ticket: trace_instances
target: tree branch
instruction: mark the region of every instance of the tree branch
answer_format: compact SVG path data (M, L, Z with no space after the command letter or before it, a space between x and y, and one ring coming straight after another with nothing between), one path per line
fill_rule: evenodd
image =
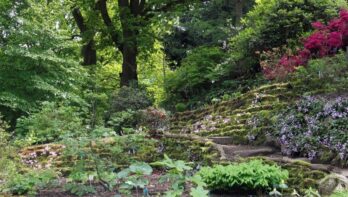
M106 0L99 0L99 7L101 14L103 20L105 25L106 25L111 36L111 38L117 48L122 52L123 44L120 38L119 37L119 33L115 28L109 15L107 9ZM128 0L127 1L128 3Z
M73 8L72 13L73 16L79 29L80 29L80 31L82 34L86 32L87 30L87 28L84 22L84 20L79 8L78 7L74 7L76 8Z

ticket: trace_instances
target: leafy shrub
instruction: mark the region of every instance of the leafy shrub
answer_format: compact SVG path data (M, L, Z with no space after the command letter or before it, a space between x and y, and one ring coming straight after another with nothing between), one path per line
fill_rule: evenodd
M348 196L348 190L340 190L336 191L331 195L329 196L332 197L344 197Z
M306 32L311 31L311 23L314 21L327 21L337 15L338 9L343 5L348 5L343 0L342 2L331 0L298 0L294 1L282 0L260 0L248 14L244 19L243 23L245 27L237 36L232 37L230 46L231 56L231 63L227 69L236 76L240 76L239 70L241 71L254 68L254 66L258 66L257 56L255 54L256 51L266 51L278 46L289 45L292 47L297 45L300 37Z
M145 127L150 130L148 131L152 134L155 134L166 129L168 126L169 121L166 112L162 109L158 109L151 107L144 110L140 111L140 125Z
M176 111L178 112L182 112L186 110L187 109L187 105L183 103L177 103L175 106Z
M81 137L77 139L71 138L64 139L63 143L66 147L62 155L63 160L67 162L68 168L71 161L71 158L75 158L74 162L79 163L83 163L82 167L95 166L94 162L96 161L101 164L112 168L116 165L129 165L133 161L151 161L158 157L158 153L153 150L156 150L157 144L155 140L147 138L146 134L140 133L121 136L112 136L105 138ZM92 146L92 149L88 148Z
M199 175L190 176L188 172L192 170L192 167L187 163L181 160L179 160L175 161L171 159L165 154L164 156L164 160L153 163L157 166L163 167L169 170L166 175L165 175L161 177L161 181L171 182L171 187L169 191L166 192L166 196L172 196L177 197L182 196L183 193L185 189L185 184L191 184L189 185L194 186L196 187L191 187L190 195L193 197L207 197L208 195L208 191L203 188L207 186Z
M257 54L260 54L260 64L263 74L264 75L266 79L278 79L282 80L286 78L287 77L289 73L293 72L295 68L293 67L287 67L279 66L279 60L285 52L285 48L271 48L273 49L267 51L257 52ZM292 54L292 52L289 48L286 52L288 54Z
M143 162L138 162L130 165L128 168L124 169L117 174L117 178L122 179L122 183L123 183L120 187L124 190L130 190L134 188L136 189L137 195L138 197L139 195L139 188L143 189L144 190L149 183L148 177L145 177L151 175L153 171L152 167L148 164Z
M11 137L10 133L6 132L7 127L7 123L1 120L1 116L0 118L0 148L1 152L0 157L0 193L3 192L8 193L9 191L10 193L8 185L4 183L11 179L15 176L17 176L17 173L22 169L20 163L20 159L18 155L18 151L11 143Z
M113 128L113 130L117 133L121 135L123 134L127 134L127 131L132 130L135 128L138 122L138 113L132 110L126 110L124 111L116 112L112 114L109 121L107 122L107 126Z
M110 107L107 113L105 118L107 127L112 127L119 134L123 133L127 130L131 132L130 130L134 130L136 126L139 122L139 115L138 111L146 108L152 105L153 100L150 96L146 91L146 90L141 87L137 87L131 86L130 87L124 86L115 94L110 98Z
M12 194L19 195L27 194L32 195L36 194L37 190L40 189L47 187L54 180L57 178L57 174L52 170L36 170L23 174L17 173L13 175L8 179L6 181L3 189L2 190L3 192Z
M298 51L296 55L288 54L282 56L278 64L273 69L269 67L263 67L263 71L266 77L272 79L273 77L272 72L275 69L281 69L287 72L294 72L296 68L301 65L306 65L310 58L319 58L330 55L335 54L341 49L345 49L348 45L348 10L341 10L339 15L340 17L336 19L331 20L327 26L318 21L311 24L317 30L304 40L304 49Z
M198 173L202 178L203 180L211 190L229 190L241 192L242 191L252 193L256 191L261 191L265 192L271 190L275 186L281 183L282 180L286 180L288 177L288 173L286 170L282 170L279 166L265 164L260 160L253 160L243 163L235 164L227 165L229 166L216 165L212 167L203 167Z
M82 123L81 114L76 107L68 106L63 106L55 103L51 103L45 102L43 105L42 110L27 117L20 118L17 123L16 133L19 137L32 144L35 143L44 143L62 139L65 136L77 136L81 134L86 132L86 128L83 127Z
M213 83L221 77L221 62L222 64L226 55L222 50L217 47L200 47L191 51L191 53L184 59L180 68L179 68L169 76L165 85L168 95L168 99L174 100L176 98L180 101L198 93L203 89L209 88Z
M5 132L8 128L9 127L7 123L7 122L4 121L2 116L0 113L0 133L3 132ZM2 139L1 137L0 140Z
M310 159L317 159L326 160L326 162L334 162L331 160L335 160L335 162L342 161L343 164L347 164L348 156L348 147L347 143L348 137L348 99L343 97L331 98L324 98L306 97L297 103L295 107L289 107L284 113L280 115L277 124L279 141L282 145L282 152L287 155L300 155L308 157Z
M145 89L144 89L140 87L136 87L130 86L131 87L124 86L116 93L112 96L111 95L110 103L110 107L109 114L111 114L117 112L128 110L132 110L134 111L138 110L143 109L152 105L153 101L153 100L148 94Z
M319 59L310 60L306 67L299 67L295 73L289 75L290 80L304 85L305 91L322 90L330 92L339 91L337 90L348 88L348 79L347 81L348 73L348 69L347 58L345 53L342 52L332 57L327 57Z

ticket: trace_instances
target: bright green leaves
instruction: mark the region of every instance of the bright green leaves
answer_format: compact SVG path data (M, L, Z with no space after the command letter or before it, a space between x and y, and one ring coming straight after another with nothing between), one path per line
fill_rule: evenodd
M181 160L175 161L171 159L165 154L164 156L164 160L157 162L153 163L153 165L164 167L168 169L168 173L165 175L161 177L160 182L171 182L172 185L169 191L168 190L165 194L166 197L177 197L181 196L184 191L185 185L185 184L190 183L196 186L197 187L192 187L191 190L190 195L193 197L203 197L208 196L208 191L202 188L206 186L202 179L199 175L189 176L188 177L188 172L193 169L189 165L189 164Z
M182 173L187 170L191 170L192 169L191 167L187 165L187 163L181 160L175 161L171 159L165 154L164 156L164 160L162 161L155 162L154 165L161 166L163 166L170 169L171 170L177 173Z
M59 99L68 99L77 102L82 102L78 95L79 91L79 85L84 82L85 72L78 64L75 58L76 45L70 40L69 33L65 30L59 28L63 25L64 15L52 14L48 5L29 1L31 7L18 7L13 4L6 4L6 10L14 10L9 13L11 17L0 19L0 25L5 33L0 36L0 46L3 46L0 52L0 81L1 85L0 90L0 109L7 117L11 117L15 112L20 113L32 111L38 107L40 102L45 101L51 101ZM55 13L60 13L60 10L56 10Z
M259 191L257 190L265 191L269 190L275 186L281 183L288 178L288 172L275 165L269 165L264 163L260 160L252 160L248 162L230 165L227 166L217 165L213 167L205 167L200 170L198 174L202 177L204 181L210 189L217 190L235 189L239 190L242 188L252 191Z

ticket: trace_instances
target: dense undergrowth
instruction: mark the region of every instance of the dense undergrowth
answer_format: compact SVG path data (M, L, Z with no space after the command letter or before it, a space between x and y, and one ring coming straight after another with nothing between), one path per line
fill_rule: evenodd
M0 4L0 171L0 195L53 196L160 196L175 197L182 196L203 197L211 195L301 196L310 197L330 195L334 197L347 196L348 178L330 171L348 166L348 63L347 38L348 19L347 2L342 0L248 0L237 4L222 0L195 2L175 6L169 1L126 1L130 5L101 0L93 3L85 1L18 1L2 0ZM271 156L244 158L232 154L223 158L221 148L236 147L270 147L278 152ZM213 142L213 137L229 139L229 144L223 145ZM272 157L301 158L278 161ZM79 65L82 58L77 52L82 50L83 62Z

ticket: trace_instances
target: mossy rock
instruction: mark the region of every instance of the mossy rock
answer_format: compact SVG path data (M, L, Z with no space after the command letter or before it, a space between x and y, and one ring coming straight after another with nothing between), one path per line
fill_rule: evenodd
M337 155L338 154L334 152L325 148L323 150L322 148L320 154L319 158L319 161L317 162L328 164L332 164L332 160L333 162L335 158Z

